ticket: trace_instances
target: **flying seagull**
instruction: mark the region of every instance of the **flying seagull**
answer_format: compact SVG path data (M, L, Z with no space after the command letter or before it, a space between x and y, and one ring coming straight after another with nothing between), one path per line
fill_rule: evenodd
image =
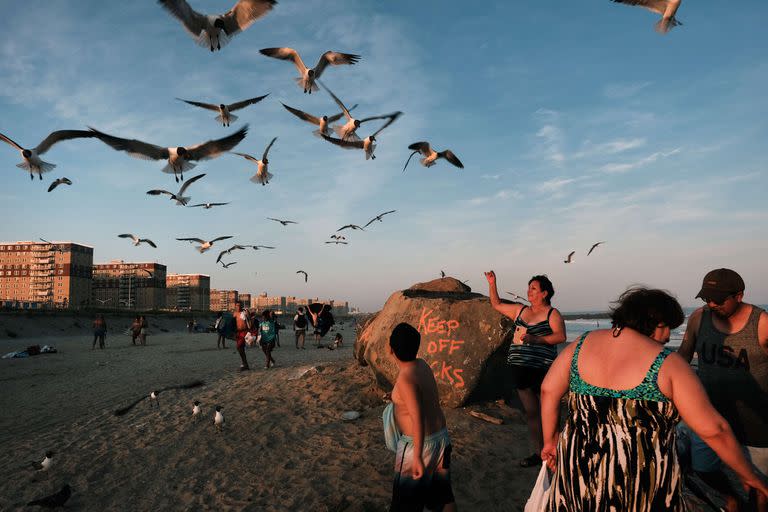
M263 55L277 59L294 61L293 62L301 76L295 79L298 84L303 90L304 93L311 93L318 90L315 80L319 79L325 69L329 65L355 65L361 57L359 55L329 51L324 52L314 68L307 68L297 51L291 48L283 47L280 48L266 48L259 50Z
M51 495L28 502L26 506L40 506L46 508L56 508L63 507L66 502L71 496L72 492L71 487L67 484L65 484L60 491Z
M308 280L308 276L307 272L303 271L304 270L300 270L295 272L298 274L303 274L304 276L305 284Z
M233 238L233 236L222 236L209 241L207 241L197 238L176 238L176 240L181 241L189 241L190 243L195 242L199 243L201 245L196 249L201 253L203 253L211 248L217 240L218 241Z
M606 243L603 241L599 242L598 242L592 245L588 252L588 256L592 253L594 249L598 247L600 245Z
M367 227L374 222L378 220L379 222L383 222L383 221L382 217L389 214L397 212L395 211L397 210L392 210L380 214L376 216L363 226L363 228Z
M99 302L103 305L112 300L112 298L102 299L96 298L95 300Z
M337 230L337 232L341 231L345 229L350 228L354 230L364 230L365 229L357 225L352 224L348 224L344 226L343 226Z
M372 134L362 140L344 140L330 137L324 134L321 135L325 140L346 149L364 149L366 160L377 158L374 154L376 146L375 142L377 141L376 136L401 116L402 112L398 111L384 116L390 119L376 131Z
M140 238L132 234L121 234L117 237L124 238L128 238L132 239L134 246L138 246L142 243L146 243L155 249L157 246L152 240L144 238Z
M261 183L264 187L274 175L268 172L268 164L269 166L268 154L269 150L277 139L277 137L274 137L265 149L261 161L252 156L247 154L234 152L232 153L241 156L257 165L257 173L249 179L256 184L257 183Z
M319 128L313 132L316 136L328 135L329 124L337 121L345 115L343 111L332 116L328 116L324 115L320 117L317 117L300 110L281 103L284 107L287 110L299 118L310 123L318 126ZM358 105L356 104L348 110L351 111L355 109Z
M59 178L52 182L48 188L48 192L52 191L61 184L72 185L72 181L65 177L62 178Z
M329 237L336 240L347 240L345 239L347 238L342 235L338 235L334 234Z
M224 263L223 261L219 262L222 264L223 268L227 269L232 265L236 264L238 262L236 261L231 262L227 263Z
M332 240L334 241L325 241L325 244L348 244L348 242L344 241L336 240Z
M194 207L202 207L205 209L210 209L215 206L219 206L228 205L229 203L230 202L227 202L223 203L204 203L192 205L187 206L191 208Z
M219 112L219 114L215 119L224 126L230 126L230 123L236 121L238 117L230 113L259 102L269 95L265 95L248 99L227 105L225 104L219 104L219 105L193 101L176 98L178 100L197 107Z
M629 5L643 7L662 16L661 20L656 23L655 30L659 33L666 34L671 28L682 24L683 23L676 19L675 15L681 3L681 0L611 0L614 2Z
M254 250L265 249L275 249L275 247L273 246L255 245L250 245L246 247L250 247L254 249Z
M184 147L165 148L148 143L133 139L125 139L106 134L90 127L93 133L103 142L117 150L126 152L136 158L154 160L161 160L165 159L169 162L162 170L162 172L174 175L177 182L183 179L183 172L196 167L192 160L203 160L215 158L232 149L245 138L248 130L248 124L239 130L223 138L209 141L192 146Z
M244 249L249 246L238 245L240 244L236 244L231 247L220 252L217 258L216 263L220 262L223 255L228 254L236 250L244 250Z
M178 20L201 47L208 47L212 53L227 44L231 38L249 27L253 22L267 14L277 2L273 0L238 0L234 6L227 12L219 15L204 15L193 10L185 0L158 0L159 4Z
M572 263L573 256L575 253L575 251L571 251L568 255L565 261L563 262L567 264Z
M177 205L182 206L186 206L191 197L183 195L188 187L193 183L206 175L205 173L187 179L182 185L176 194L162 189L155 189L145 192L149 195L156 195L165 194L169 196L171 200L175 200Z
M298 224L297 222L288 220L283 220L275 218L266 218L269 220L275 221L281 223L281 225L285 226L289 224Z
M439 152L434 151L430 146L429 142L422 141L410 144L407 148L413 151L406 162L402 172L404 172L410 160L415 154L420 153L425 156L421 160L421 164L426 167L430 167L434 165L438 159L443 158L455 166L463 169L464 167L461 162L451 150L446 150Z
M59 130L51 133L33 149L24 148L0 132L0 139L18 150L22 157L23 161L15 166L30 172L30 179L33 179L33 173L37 173L41 181L42 179L42 174L51 171L57 165L41 160L40 156L50 149L53 145L61 141L79 138L91 138L95 136L93 133L83 130Z
M505 292L510 295L514 298L518 300L529 302L528 301L526 298L514 293L510 292Z
M343 125L337 125L332 128L342 140L360 140L358 135L355 133L362 123L379 119L391 119L392 114L368 117L363 119L356 119L351 116L350 112L333 92L325 86L322 82L318 81L319 84L327 91L342 110L348 121Z

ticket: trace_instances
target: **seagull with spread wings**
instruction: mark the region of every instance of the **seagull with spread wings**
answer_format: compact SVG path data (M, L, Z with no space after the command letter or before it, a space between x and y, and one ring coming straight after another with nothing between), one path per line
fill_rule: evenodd
M230 204L228 203L230 202L227 202L223 203L204 203L192 205L187 206L191 208L196 207L202 207L205 209L210 209L216 206L221 206Z
M223 267L223 268L227 269L232 265L236 264L237 262L237 261L226 263L225 263L222 261L220 262Z
M300 270L295 273L299 274L303 274L304 276L305 284L308 280L308 276L307 272L303 271L304 270Z
M254 249L254 250L265 249L275 249L275 247L274 246L256 245L250 245L246 247L250 247Z
M572 263L573 259L573 255L575 254L575 251L571 251L568 255L565 261L563 262L567 264Z
M134 246L138 246L142 243L146 243L152 247L157 248L156 244L152 240L145 238L140 238L132 234L121 234L117 237L124 238L130 238L132 241Z
M53 181L50 185L47 192L51 192L61 184L72 185L72 181L65 177L61 178L59 178Z
M185 0L158 0L159 4L178 20L201 47L208 47L212 53L227 44L231 38L247 28L254 22L268 13L278 1L274 0L238 0L234 6L227 12L219 15L207 15L195 12Z
M361 124L369 121L381 119L391 119L392 114L368 117L361 119L356 119L351 116L350 112L336 95L321 82L317 81L329 94L342 110L347 120L345 124L333 126L333 129L342 140L360 140L359 136L356 134L356 130L361 126Z
M376 136L401 116L402 112L398 111L384 116L389 118L387 122L382 125L377 131L362 140L348 140L333 138L324 134L320 135L327 141L346 149L362 149L365 153L365 159L367 160L376 158L374 153L376 146L375 142L377 141Z
M52 146L61 141L79 138L91 138L96 135L86 130L59 130L51 133L41 142L35 148L24 148L5 135L0 132L0 139L16 149L20 152L23 161L15 166L30 173L30 179L33 179L33 173L37 173L41 181L42 179L42 174L50 171L54 169L56 165L42 160L40 156L49 150Z
M165 194L169 196L171 200L175 200L177 205L184 206L188 203L191 197L183 195L189 186L206 175L205 173L187 179L182 185L177 193L173 193L162 189L155 189L147 191L146 194L151 195L156 195Z
M220 252L216 260L216 264L220 262L222 257L226 254L230 254L232 252L236 250L243 250L247 248L249 246L238 245L240 244L236 244L231 247Z
M324 116L319 117L312 115L300 110L281 103L284 107L287 110L300 119L320 127L312 132L317 136L326 135L330 134L328 130L330 123L336 122L344 116L344 112L343 111L332 116L322 115ZM349 109L350 112L355 109L358 105L356 104Z
M230 113L259 102L268 96L269 94L252 98L226 105L227 104L219 104L219 105L193 101L176 98L178 100L186 103L195 106L205 109L219 112L219 115L215 119L226 127L230 126L230 123L236 121L238 117Z
M463 169L464 167L462 163L451 150L446 150L439 152L437 152L431 148L430 143L425 141L421 141L409 145L408 148L413 151L406 162L402 172L404 172L411 159L415 154L420 153L424 156L420 162L423 166L428 167L435 165L438 159L443 158L455 166Z
M134 139L125 139L106 134L93 128L89 128L101 141L117 150L126 152L136 158L152 160L167 160L167 164L161 171L165 173L173 174L177 182L183 179L183 173L195 167L194 161L213 159L232 149L244 139L248 130L248 124L239 130L221 139L207 141L196 145L185 147L161 147Z
M655 24L655 30L659 33L666 34L671 28L683 24L675 16L682 0L611 0L614 2L634 6L639 6L661 15L663 17Z
M241 156L257 165L257 173L249 179L255 183L260 183L264 186L273 178L272 174L268 172L268 167L269 163L268 156L268 152L277 139L277 137L274 137L265 149L261 161L252 156L244 153L233 152L233 154Z
M348 243L349 242L338 240L334 240L330 241L325 241L325 244L343 244L347 245Z
M348 224L344 226L343 226L337 230L337 232L341 231L345 229L361 230L365 231L363 230L365 229L357 225L352 224Z
M215 242L227 239L233 238L233 236L221 236L208 241L203 240L199 238L176 238L176 240L181 241L187 241L191 243L195 242L200 244L200 246L196 248L200 253L203 253L210 249L214 244Z
M283 47L279 48L265 48L260 50L260 53L266 56L282 60L289 60L293 62L300 75L296 80L298 84L303 90L304 94L319 90L315 82L322 74L328 65L355 65L361 57L359 55L353 54L330 51L323 53L314 68L307 68L297 51L291 48Z
M287 220L283 220L275 218L266 218L269 220L275 221L280 223L281 225L285 226L289 224L298 224L298 222Z
M390 210L392 211L387 211L376 216L363 226L363 228L367 227L374 222L378 220L379 222L383 222L383 216L396 212L396 210Z
M602 241L600 242L598 242L592 245L588 252L588 256L600 245L604 244L606 242Z
M347 240L345 239L347 238L342 235L338 235L334 234L330 236L331 239L338 240Z
M522 301L529 302L526 298L522 296L512 292L505 292L510 295L515 299Z

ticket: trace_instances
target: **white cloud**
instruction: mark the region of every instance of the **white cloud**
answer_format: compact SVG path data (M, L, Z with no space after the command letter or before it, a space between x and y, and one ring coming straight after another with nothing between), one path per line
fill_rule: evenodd
M572 158L586 158L607 156L642 147L646 144L646 138L632 138L630 139L617 139L600 143L593 143L590 141L586 141L583 146L583 149L573 154Z
M611 99L625 99L634 96L644 89L650 86L654 82L647 81L643 82L606 84L603 89L604 96Z
M461 201L476 206L499 200L506 200L511 198L516 199L522 198L522 196L518 191L510 189L503 189L493 194L485 196L481 196Z
M666 158L680 152L682 148L677 148L666 152L656 152L648 156L632 162L614 163L607 164L601 167L600 170L606 173L624 173L645 166L658 160L661 158Z

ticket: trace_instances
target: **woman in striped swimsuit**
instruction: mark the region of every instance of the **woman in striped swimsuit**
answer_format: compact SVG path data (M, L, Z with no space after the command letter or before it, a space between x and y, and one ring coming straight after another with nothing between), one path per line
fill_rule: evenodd
M682 481L675 445L676 433L675 427L681 417L739 476L744 484L767 494L768 489L747 462L728 424L713 408L700 382L683 358L663 346L669 339L670 331L680 325L685 318L679 303L665 291L635 287L624 293L611 313L613 328L589 332L564 349L553 364L542 385L542 420L545 442L541 457L555 473L552 478L548 511L625 511L642 512L687 510L681 493ZM560 400L568 392L568 415L562 433L558 433Z
M551 300L555 292L551 281L544 275L536 275L529 280L527 294L530 307L519 303L505 303L500 300L496 285L496 277L493 271L485 272L489 285L489 292L491 303L495 310L515 321L515 328L525 332L522 336L516 336L509 349L507 360L510 369L508 377L509 381L505 388L505 399L509 400L515 392L522 403L525 412L534 453L520 461L520 465L524 467L538 466L541 462L540 452L543 445L541 424L539 391L541 384L549 368L557 354L556 345L565 341L566 333L564 322L558 310L551 306Z

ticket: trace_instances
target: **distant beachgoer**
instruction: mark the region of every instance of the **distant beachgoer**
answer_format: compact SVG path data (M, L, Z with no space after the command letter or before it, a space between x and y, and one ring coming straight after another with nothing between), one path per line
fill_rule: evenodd
M218 312L214 327L217 333L217 349L220 347L225 350L226 323L224 319L223 312Z
M333 350L342 346L343 344L343 338L341 334L342 333L336 333L336 334L333 341L329 344L328 348L332 350Z
M148 322L145 316L142 315L140 318L140 342L142 346L146 346L146 340L148 332Z
M235 302L235 308L233 314L236 324L236 348L241 360L241 364L240 371L250 370L247 360L245 352L245 338L251 327L250 317L247 311L243 310L241 302Z
M427 362L416 357L420 343L420 334L413 326L401 322L394 328L389 340L390 351L399 371L391 396L393 401L385 410L383 415L387 447L396 452L393 491L390 511L422 511L426 506L429 510L448 512L457 510L451 483L450 464L452 446L444 414L440 407L438 390L433 373Z
M631 288L621 295L611 312L612 328L587 332L563 350L552 365L541 387L544 446L540 457L554 472L550 489L548 511L592 511L607 508L624 511L678 511L686 509L682 493L682 478L676 447L676 426L681 418L712 447L736 473L744 485L768 494L768 488L752 468L728 424L712 406L700 382L683 358L662 345L669 340L671 330L681 325L685 317L679 303L665 291L645 288ZM558 432L561 397L568 392L568 415L562 433Z
M531 444L536 452L518 462L523 467L539 466L541 462L540 453L543 444L540 409L540 386L557 354L556 345L566 341L566 329L564 321L558 310L550 305L555 292L553 285L546 275L533 276L528 283L527 299L531 306L518 303L503 303L499 297L496 284L496 277L493 271L485 272L489 285L489 294L492 307L515 322L515 334L507 356L507 363L510 369L506 377L504 396L506 401L513 400L515 391L525 410Z
M294 317L293 322L294 331L295 335L295 341L296 349L305 349L305 338L307 325L307 321L304 309L302 306L297 309L297 313Z
M105 341L107 326L105 319L103 315L99 315L93 322L94 339L93 341L92 350L95 349L98 340L100 350L105 348Z
M321 340L327 333L335 323L333 316L331 313L331 306L328 304L323 304L319 312L315 313L309 308L307 308L311 316L312 323L314 327L314 339L315 337L316 348L322 348Z
M690 315L684 337L678 352L685 360L690 361L694 353L698 353L698 375L714 407L729 423L739 441L746 446L748 457L765 478L768 474L768 313L760 308L743 301L745 284L741 276L733 270L722 268L711 271L704 277L701 289L697 295L707 304ZM731 487L728 479L722 471L722 461L697 435L691 435L691 466L703 480L726 498L730 511L738 508L739 492ZM768 501L757 495L755 511L768 512Z
M271 310L264 310L262 314L262 320L259 326L259 343L266 358L265 369L268 369L276 364L274 359L271 354L275 346L277 335L277 329Z
M284 330L285 326L277 321L278 320L276 312L272 309L270 312L270 318L273 322L275 326L276 331L276 335L275 340L276 347L280 347L280 338L279 334L280 330Z
M187 324L188 333L192 333L193 332L194 320L192 319L190 319Z
M132 339L132 345L136 345L137 338L139 338L141 329L141 323L140 318L137 314L134 319L132 323L130 328Z

